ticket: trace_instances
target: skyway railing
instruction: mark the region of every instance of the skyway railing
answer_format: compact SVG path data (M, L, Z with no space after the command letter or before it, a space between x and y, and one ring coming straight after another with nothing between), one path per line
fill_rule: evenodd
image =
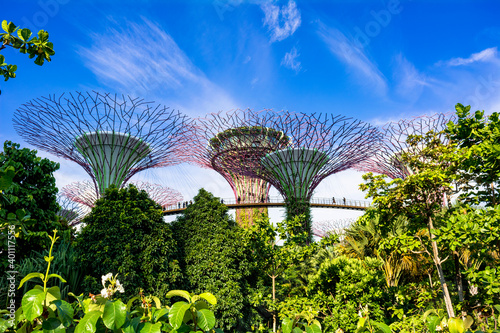
M332 197L330 198L312 198L310 201L311 207L335 208L355 210L366 210L372 202L364 200L355 200L343 198ZM278 196L274 197L262 198L259 200L238 200L234 198L221 198L221 202L230 208L275 207L285 206L285 203L282 197ZM192 204L192 200L188 201L180 202L174 205L167 206L163 208L164 215L171 215L180 213L187 207Z

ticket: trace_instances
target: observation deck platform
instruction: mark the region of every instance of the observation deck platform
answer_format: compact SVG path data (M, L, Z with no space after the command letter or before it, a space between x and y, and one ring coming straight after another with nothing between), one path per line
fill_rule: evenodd
M342 198L311 198L310 203L312 208L332 208L352 210L366 210L372 202L363 200L353 200ZM225 204L229 209L246 208L275 207L283 207L286 205L282 197L271 197L263 201L255 200L257 201L244 201L237 202L237 200L233 198L222 198L221 203ZM163 215L173 215L181 213L190 204L190 200L189 201L181 202L174 205L167 206L163 208Z

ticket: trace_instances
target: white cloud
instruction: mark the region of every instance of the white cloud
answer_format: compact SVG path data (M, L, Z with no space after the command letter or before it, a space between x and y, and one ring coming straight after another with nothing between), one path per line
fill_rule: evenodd
M470 57L466 58L453 58L447 61L443 62L439 62L438 65L454 66L458 66L467 65L477 62L484 62L496 59L498 52L497 47L491 47L493 48L488 48L482 51L477 53L473 53Z
M265 3L260 6L266 16L263 21L265 26L267 26L271 34L271 42L281 41L292 35L301 24L301 15L294 1L290 0L287 5L281 7L268 2Z
M301 64L299 60L297 59L300 54L298 53L296 48L294 47L293 47L290 52L287 52L281 62L281 64L285 67L294 70L297 74L301 69Z
M339 30L335 28L328 27L320 22L319 26L318 33L329 49L331 53L349 68L355 75L359 84L364 85L368 83L374 87L376 92L380 94L385 94L387 90L387 84L386 79L377 67L375 63L371 61L365 53L364 49L355 41L349 38Z
M232 98L221 88L209 80L203 72L193 64L187 55L181 50L172 37L157 24L144 18L141 22L135 23L127 22L126 28L122 29L117 27L125 26L115 22L116 27L109 27L104 33L91 35L92 43L88 46L79 46L79 53L83 59L85 64L96 76L99 81L117 92L146 98L150 100L154 99L158 102L168 101L168 105L189 114L191 112L198 114L200 109L211 112L238 107Z
M415 101L422 93L424 87L431 86L432 79L417 70L413 64L405 58L402 54L398 54L395 58L394 76L395 84L395 90L398 95L405 98L405 99Z

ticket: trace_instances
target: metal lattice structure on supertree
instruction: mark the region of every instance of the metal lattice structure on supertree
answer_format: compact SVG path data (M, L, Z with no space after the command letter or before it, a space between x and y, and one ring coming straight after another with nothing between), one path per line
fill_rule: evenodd
M122 185L122 189L132 183L139 191L143 190L147 192L150 198L161 206L164 207L176 204L182 201L183 197L181 193L173 189L157 184L141 181L131 181ZM74 182L65 186L61 189L61 193L72 201L86 206L90 208L93 208L98 197L93 184L89 180Z
M236 201L241 204L252 202L265 202L269 196L270 186L266 180L248 172L245 173L246 169L260 169L260 159L268 153L289 146L291 140L278 128L270 127L281 114L267 110L258 111L246 110L236 110L225 113L212 113L203 118L196 119L192 147L192 162L202 167L215 170L224 177L231 187L234 193ZM236 212L236 218L239 224L244 226L253 223L253 208L238 208ZM267 208L260 208L259 212L267 212Z
M284 112L278 117L273 117L273 121L270 126L281 131L291 140L291 144L286 148L270 152L261 158L259 168L250 168L239 166L241 173L264 179L276 187L285 199L287 220L299 215L305 215L302 230L307 232L311 240L311 231L310 200L316 187L328 176L348 169L368 158L377 150L381 135L379 131L367 123L339 115L335 116L331 114L311 114ZM234 165L234 169L238 170L238 166Z
M346 219L333 220L329 220L313 222L312 227L312 231L313 235L317 236L322 238L331 234L343 235L345 229L356 221L356 218L344 218Z
M379 150L370 158L362 162L355 166L358 171L367 172L371 172L385 175L392 179L400 178L403 179L415 172L406 165L402 158L402 152L418 155L423 147L410 145L407 141L410 135L419 135L423 136L430 131L435 132L442 143L446 144L450 141L442 131L446 128L447 123L455 119L454 114L446 114L440 113L429 116L422 116L396 122L391 122L382 127L383 137Z
M79 203L72 200L63 194L59 193L57 197L57 201L61 208L58 212L57 215L65 218L68 223L68 225L72 226L76 226L80 224L85 216L90 212L89 208Z
M183 162L186 157L187 130L189 123L187 117L167 107L148 102L143 99L93 92L82 93L78 92L61 95L37 98L21 106L14 114L14 128L31 145L60 157L74 161L82 167L91 177L98 193L103 193L108 186L113 184L119 187L130 179L136 173L149 168L169 166Z

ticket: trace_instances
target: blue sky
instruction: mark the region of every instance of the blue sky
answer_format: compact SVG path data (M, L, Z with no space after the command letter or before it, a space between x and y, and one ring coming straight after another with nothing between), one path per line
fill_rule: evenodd
M47 29L56 52L52 62L39 67L26 57L6 48L2 52L7 62L18 65L17 78L1 83L0 110L0 139L25 143L13 130L11 118L15 108L33 98L72 91L95 90L138 96L170 106L194 117L217 111L238 108L270 108L306 112L326 112L354 117L377 125L418 115L453 111L456 103L471 104L473 109L483 109L489 113L500 110L500 56L498 52L500 41L500 1L346 1L267 1L219 0L201 1L98 1L54 0L27 1L16 0L3 7L3 18L33 30ZM196 187L203 186L221 196L229 197L231 192L220 176L192 167L183 166L159 171L149 171L139 176L180 190L187 197L194 195ZM317 196L337 195L363 198L358 190L359 174L350 171L329 178L317 190ZM59 186L88 177L73 162L63 161L57 179Z

